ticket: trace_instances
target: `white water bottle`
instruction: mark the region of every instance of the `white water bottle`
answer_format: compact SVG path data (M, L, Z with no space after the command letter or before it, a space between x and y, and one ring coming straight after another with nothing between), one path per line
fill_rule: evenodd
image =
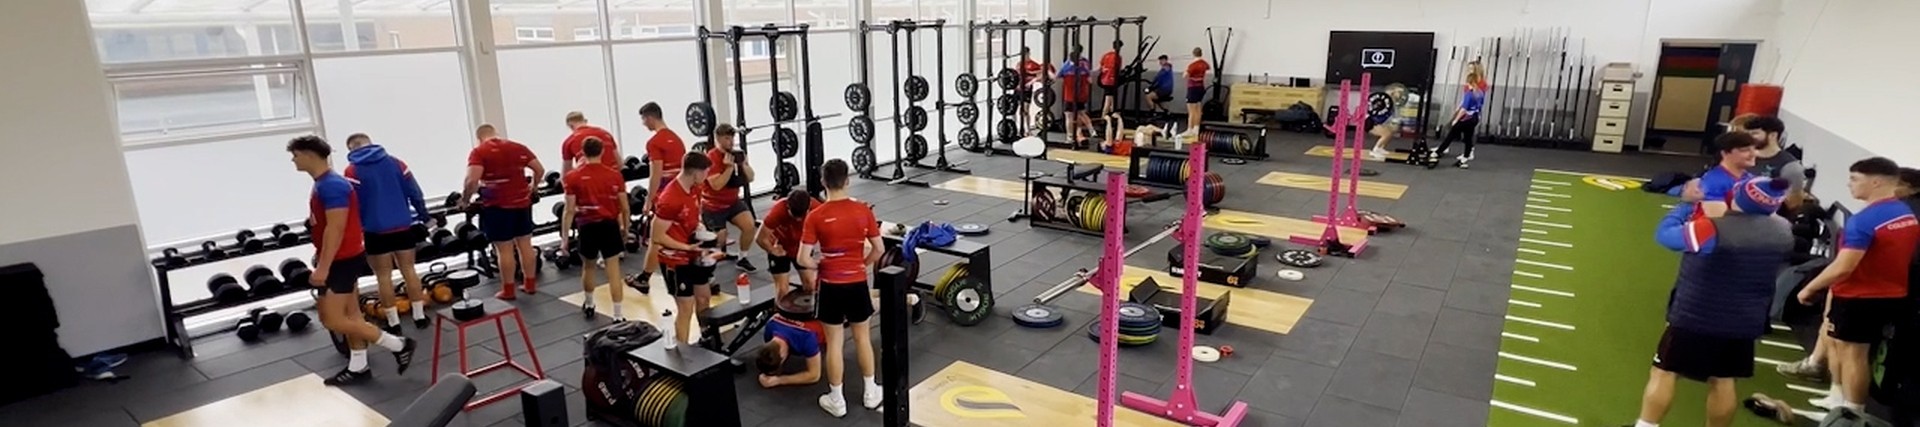
M667 310L662 313L663 319L659 324L667 326L661 328L663 344L664 348L668 350L675 350L678 344L676 334L675 320L673 311Z
M750 291L751 285L747 273L740 273L736 280L737 298L740 304L744 305L750 303Z

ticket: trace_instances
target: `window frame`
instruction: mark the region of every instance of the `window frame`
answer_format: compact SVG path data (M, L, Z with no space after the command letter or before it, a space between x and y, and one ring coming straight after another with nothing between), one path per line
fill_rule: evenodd
M130 83L180 81L227 76L282 76L289 79L294 99L295 113L284 121L276 121L264 116L257 121L240 121L183 127L171 132L130 132L126 129L118 129L123 150L131 151L275 134L317 132L323 127L318 109L317 89L311 77L310 61L299 56L282 56L264 57L202 59L113 65L104 68L117 116L122 106L124 85Z

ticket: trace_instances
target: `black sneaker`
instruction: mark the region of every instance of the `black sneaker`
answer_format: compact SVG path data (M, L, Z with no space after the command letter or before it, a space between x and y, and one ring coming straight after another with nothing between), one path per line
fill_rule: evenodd
M354 371L344 368L340 371L322 382L328 386L339 386L350 385L364 382L372 378L371 370Z
M625 285L643 294L649 294L650 290L650 274L644 272L635 275L631 275L624 281Z
M397 373L403 375L412 362L416 346L416 341L411 338L407 338L403 337L404 343L402 349L392 353L397 364Z
M413 322L417 329L425 329L431 326L431 318L423 317L413 319Z
M756 272L757 268L746 258L742 257L735 262L735 266L740 270L746 272Z
M596 307L593 303L588 303L581 306L582 315L586 318L592 320L596 314Z
M910 316L911 324L917 325L922 323L924 321L926 312L925 307L925 301L923 300L910 306Z
M397 324L390 324L382 326L381 329L386 333L398 336L398 335L402 335L402 329L400 325L396 323Z

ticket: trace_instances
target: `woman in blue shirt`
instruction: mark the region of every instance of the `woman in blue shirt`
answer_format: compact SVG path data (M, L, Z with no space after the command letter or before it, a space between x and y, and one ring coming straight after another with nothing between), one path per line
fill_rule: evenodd
M1469 167L1468 162L1473 159L1474 149L1474 136L1481 110L1485 103L1488 87L1480 63L1476 61L1469 64L1469 68L1461 102L1451 122L1449 131L1440 146L1430 154L1427 169L1436 168L1440 154L1445 153L1454 141L1461 140L1465 145L1465 152L1456 158L1454 165L1463 169Z

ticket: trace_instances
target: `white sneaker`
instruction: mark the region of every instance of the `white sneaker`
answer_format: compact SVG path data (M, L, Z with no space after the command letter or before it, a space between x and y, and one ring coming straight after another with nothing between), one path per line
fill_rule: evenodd
M872 410L876 410L880 408L883 402L883 395L879 387L868 387L863 392L863 406L867 409Z
M1841 396L1837 395L1830 395L1820 398L1809 399L1809 403L1813 406L1830 411L1837 407L1844 406L1846 402Z
M1369 157L1375 160L1384 160L1387 156L1387 152L1377 148L1372 150L1367 153Z
M830 393L821 395L818 399L819 406L830 415L836 418L843 418L847 413L847 409L844 400Z

